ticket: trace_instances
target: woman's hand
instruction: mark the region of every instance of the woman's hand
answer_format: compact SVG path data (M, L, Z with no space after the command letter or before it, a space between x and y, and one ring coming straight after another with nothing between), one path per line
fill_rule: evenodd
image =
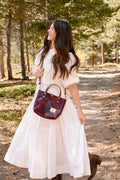
M37 79L43 76L44 69L42 68L38 68L35 74L35 75Z
M82 126L83 123L85 126L86 122L86 117L82 111L81 110L77 110L79 119Z

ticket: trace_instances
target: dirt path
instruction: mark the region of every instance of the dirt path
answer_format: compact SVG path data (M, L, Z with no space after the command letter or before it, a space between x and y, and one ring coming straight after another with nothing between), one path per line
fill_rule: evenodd
M86 127L86 132L88 143L88 148L90 152L98 154L102 156L103 160L102 164L101 165L98 169L97 176L93 179L96 180L120 180L120 72L116 73L116 71L112 71L110 72L106 70L104 71L85 72L87 73L83 72L83 74L80 74L81 80L81 84L79 90L80 88L81 99L84 111L88 118L87 124ZM89 78L88 76L89 73Z
M106 69L98 70L81 70L79 74L81 82L78 86L80 94L82 107L87 117L87 123L85 127L86 134L87 138L89 152L98 154L102 157L103 161L100 167L98 167L97 175L95 176L94 180L120 180L120 70L112 68L110 70ZM1 121L0 124L0 180L30 180L27 170L25 169L14 167L3 161L3 158L7 150L12 137L18 125L14 123L7 123ZM64 180L74 180L68 175L64 175ZM31 101L32 97L29 97L28 103Z

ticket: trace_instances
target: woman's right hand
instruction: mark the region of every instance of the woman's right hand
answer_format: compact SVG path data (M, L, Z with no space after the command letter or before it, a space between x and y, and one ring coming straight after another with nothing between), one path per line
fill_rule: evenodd
M38 68L35 74L35 75L37 79L43 76L44 68Z
M77 110L79 119L82 126L83 123L85 126L86 122L86 117L82 111L81 110Z

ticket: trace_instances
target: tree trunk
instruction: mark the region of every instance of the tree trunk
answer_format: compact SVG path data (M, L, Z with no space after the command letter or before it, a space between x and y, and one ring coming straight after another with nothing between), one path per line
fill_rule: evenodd
M8 76L8 80L9 80L13 79L12 75L11 60L11 26L12 14L11 16L12 12L13 11L9 10L8 19L7 34L7 62Z
M95 55L92 55L92 66L96 65L95 64ZM92 45L92 50L95 51L94 41Z
M35 60L35 49L34 42L32 42L33 51L32 55L33 53L33 63Z
M104 43L101 43L101 52L102 64L106 63L105 62L104 49Z
M46 7L45 10L46 8L45 14L45 18L47 22L48 20L48 1L46 0Z
M118 48L119 50L119 43L117 39L116 46L116 62L119 63L119 53Z
M2 79L5 78L4 64L3 55L3 49L2 36L2 29L0 29L0 67L1 77Z
M28 72L30 72L30 66L29 59L28 48L27 41L26 44L26 54L27 62Z
M21 64L22 72L22 76L23 80L26 80L27 79L25 69L25 64L24 53L24 49L23 36L23 18L21 17L19 21L20 25L20 46L21 60Z
M45 11L45 19L47 23L50 19L49 7L50 3L49 4L48 0L46 0Z

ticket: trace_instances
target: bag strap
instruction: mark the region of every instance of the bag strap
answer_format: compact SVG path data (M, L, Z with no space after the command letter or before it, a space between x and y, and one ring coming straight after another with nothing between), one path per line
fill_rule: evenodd
M47 87L46 91L47 90L53 85L56 85L60 90L60 97L61 95L61 89L59 85L55 84L51 84ZM66 88L64 88L64 94L66 98ZM41 77L39 77L39 86L41 83ZM43 62L40 67L41 69L43 66Z
M41 77L39 77L39 84L41 84ZM41 69L43 66L43 62L40 67Z

